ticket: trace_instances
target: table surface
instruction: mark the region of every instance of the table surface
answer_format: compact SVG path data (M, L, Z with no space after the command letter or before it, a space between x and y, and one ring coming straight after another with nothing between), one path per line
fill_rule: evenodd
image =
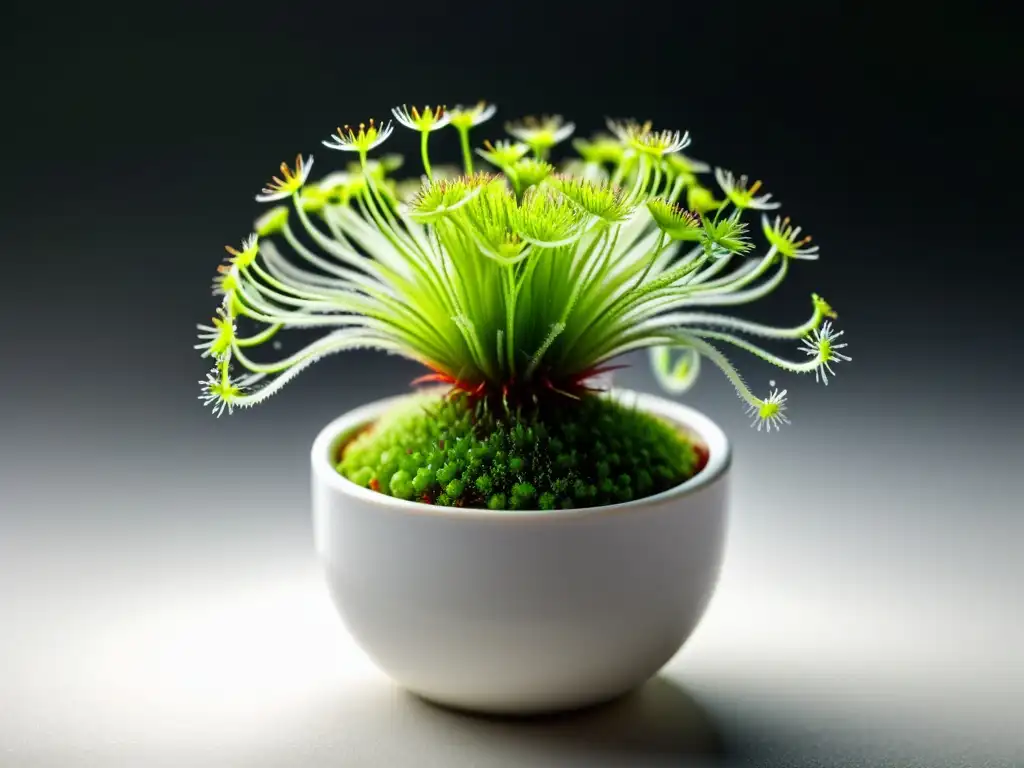
M2 464L9 513L0 517L0 765L12 768L43 766L413 766L417 768L524 766L798 765L1005 766L1024 764L1024 679L1019 516L1006 506L1014 497L1010 459L980 469L966 481L936 472L949 446L926 426L917 427L917 465L895 462L884 452L827 447L812 431L767 442L727 417L725 427L737 437L732 514L725 566L717 594L695 635L658 677L634 695L592 712L526 721L475 718L435 708L393 688L345 635L312 554L305 452L314 422L241 421L191 438L195 425L167 426L159 451L139 451L131 435L103 436L105 450L79 453L62 478L63 492L32 480L31 444ZM876 423L846 423L844 445L869 445ZM218 466L210 457L228 445L244 457Z

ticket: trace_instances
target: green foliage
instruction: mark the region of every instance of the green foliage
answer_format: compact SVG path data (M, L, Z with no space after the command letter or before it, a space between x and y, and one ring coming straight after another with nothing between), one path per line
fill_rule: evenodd
M420 393L388 413L349 442L337 467L341 474L359 485L399 498L440 505L506 509L548 509L596 506L642 498L675 486L699 469L699 454L691 442L675 428L660 419L603 396L590 393L574 408L554 407L507 413L460 392L446 398L434 393Z
M693 383L701 358L721 369L747 406L754 426L774 428L786 422L785 389L756 397L721 350L728 345L795 374L813 373L823 383L847 357L826 319L836 315L826 302L814 297L810 319L791 327L775 327L704 311L707 307L745 305L771 293L783 282L793 261L818 259L818 247L788 218L761 216L761 227L752 229L743 216L780 207L756 182L716 166L717 193L699 179L711 167L681 153L690 143L690 134L633 120L608 121L609 135L570 142L579 155L561 160L553 155L575 133L575 125L554 114L505 123L514 141L487 141L473 153L468 134L495 114L494 106L482 102L470 107L402 107L391 110L396 122L417 134L422 178L397 180L389 175L403 165L399 156L368 157L393 134L393 123L369 121L341 127L323 144L358 159L318 180L311 180L312 156L281 167L256 200L275 204L220 268L213 291L223 299L210 324L199 326L199 351L214 363L199 396L218 413L263 402L321 357L354 348L371 348L413 359L431 370L428 379L488 397L515 390L513 401L526 402L539 391L565 393L564 407L572 409L594 372L628 351L647 349L660 384L677 394ZM450 128L457 132L463 161L461 172L430 163L430 136ZM283 330L325 331L307 346L272 360ZM788 361L749 339L801 341L806 361ZM529 492L532 503L548 503L544 490L510 487L494 490L512 504ZM390 478L385 492L413 493L416 473ZM459 501L474 487L446 482L440 496ZM490 174L473 170L475 157L492 166ZM764 253L756 254L753 234L763 234Z

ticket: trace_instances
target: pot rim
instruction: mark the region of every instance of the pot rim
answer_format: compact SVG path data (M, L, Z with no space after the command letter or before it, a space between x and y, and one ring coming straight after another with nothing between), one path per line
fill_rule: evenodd
M311 460L314 479L336 491L372 505L413 514L501 522L545 519L553 521L614 514L684 497L710 485L723 476L731 465L731 445L724 432L713 420L691 407L654 395L633 390L614 387L610 392L616 399L633 398L638 407L691 430L703 441L708 450L708 460L703 469L691 478L665 491L639 499L607 505L551 510L493 510L484 508L439 506L397 498L359 486L340 474L330 460L338 441L345 435L376 418L394 404L408 397L409 393L380 399L351 410L327 424L312 443Z

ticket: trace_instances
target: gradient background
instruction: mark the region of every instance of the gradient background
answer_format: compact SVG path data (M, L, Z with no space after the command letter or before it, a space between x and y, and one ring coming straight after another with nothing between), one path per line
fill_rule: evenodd
M1020 341L1008 288L1021 253L1009 208L1019 183L1011 164L1011 25L980 5L960 17L931 8L722 7L678 10L670 4L456 6L434 1L412 12L395 3L310 9L293 3L229 13L150 5L131 12L19 4L7 13L3 51L5 182L2 186L0 384L0 766L509 766L513 765L996 766L1024 764L1024 635ZM735 440L735 495L727 559L719 592L697 634L661 676L636 696L598 712L523 725L442 713L393 690L345 638L313 560L308 508L307 448L322 424L359 403L404 390L416 369L382 355L354 353L323 361L261 408L217 421L195 401L205 366L192 351L193 327L213 312L208 283L225 243L238 243L260 208L250 199L281 160L313 151L319 175L347 161L318 144L338 124L377 116L401 101L458 103L483 97L500 104L498 118L476 137L498 136L502 120L527 113L563 112L587 135L610 114L691 130L693 156L760 177L823 248L821 262L797 265L783 289L744 316L784 324L804 319L812 290L836 305L854 359L827 390L736 356L757 391L773 376L790 389L793 426L770 439L751 431L726 381L711 368L686 399L718 420ZM617 383L655 390L641 355ZM414 149L416 139L398 131L387 149Z

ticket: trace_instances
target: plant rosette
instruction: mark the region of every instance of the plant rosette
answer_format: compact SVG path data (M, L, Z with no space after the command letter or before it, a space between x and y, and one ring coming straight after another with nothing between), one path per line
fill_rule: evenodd
M817 260L819 251L788 217L766 214L780 206L757 182L715 167L715 191L701 180L712 168L684 154L690 135L632 121L607 121L609 133L572 141L572 157L554 158L576 127L555 115L506 123L507 138L472 147L469 134L496 112L483 102L471 107L395 108L394 121L419 134L420 178L397 178L401 156L370 157L393 133L393 121L340 127L324 144L355 159L318 180L311 179L312 155L284 165L255 199L272 205L219 268L212 289L220 301L210 325L199 325L198 351L213 363L199 397L219 415L264 402L315 361L346 349L373 348L414 360L426 369L414 383L433 386L358 409L329 424L315 441L312 457L316 544L336 606L353 636L385 672L406 688L433 700L465 709L521 713L572 708L612 698L647 680L677 652L700 619L717 579L725 533L729 443L715 423L693 410L665 399L602 386L625 353L647 349L656 379L672 396L684 393L696 380L703 359L724 373L760 432L789 424L786 389L755 395L723 351L732 348L827 385L838 363L849 361L831 305L814 293L808 319L793 327L774 327L709 310L755 302L782 284L794 260ZM430 139L437 130L458 132L462 168L431 163ZM283 355L267 354L287 331L319 332L318 338ZM781 357L755 341L799 344L804 360ZM765 247L758 253L746 217L758 214Z

